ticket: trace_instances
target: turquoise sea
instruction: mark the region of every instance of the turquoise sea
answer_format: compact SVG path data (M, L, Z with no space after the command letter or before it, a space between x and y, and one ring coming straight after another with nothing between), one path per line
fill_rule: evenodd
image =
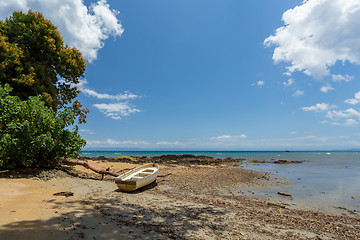
M286 203L299 206L305 205L314 209L325 210L330 211L343 208L360 213L360 152L356 151L349 151L345 152L339 151L301 151L295 152L261 151L250 152L244 151L145 151L83 151L82 156L93 157L103 156L107 157L140 155L141 156L155 156L167 154L183 154L204 155L219 158L224 158L228 157L237 158L243 158L247 160L299 160L304 162L300 164L290 164L286 165L270 164L242 164L242 167L254 170L270 172L283 177L290 182L289 186L285 188L256 189L251 191L256 196ZM277 195L277 191L286 192L293 195L293 200Z

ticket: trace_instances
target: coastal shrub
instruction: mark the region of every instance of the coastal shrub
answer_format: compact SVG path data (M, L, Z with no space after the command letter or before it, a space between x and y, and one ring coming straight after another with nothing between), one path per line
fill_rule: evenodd
M56 165L61 158L66 154L70 157L77 157L81 148L87 143L82 139L78 133L78 127L75 125L72 130L68 129L74 124L74 117L75 113L67 109L55 113L53 109L45 105L41 96L29 97L28 100L22 100L17 96L10 95L12 89L8 84L0 85L0 168L4 168L9 169L19 167L47 167Z

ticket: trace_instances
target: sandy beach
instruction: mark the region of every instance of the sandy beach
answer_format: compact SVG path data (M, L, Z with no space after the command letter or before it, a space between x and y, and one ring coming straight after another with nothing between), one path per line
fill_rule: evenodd
M278 177L262 172L257 172L241 168L235 168L228 164L208 164L196 162L196 164L179 164L175 161L171 164L160 164L160 172L156 182L132 193L124 193L117 188L113 177L107 176L101 181L101 176L80 166L48 170L4 171L0 173L0 239L203 239L360 239L360 217L358 213L348 213L330 214L303 209L297 209L289 205L251 197L251 189L284 184ZM139 165L127 161L88 160L93 164L119 172ZM59 192L72 192L73 196L53 196Z

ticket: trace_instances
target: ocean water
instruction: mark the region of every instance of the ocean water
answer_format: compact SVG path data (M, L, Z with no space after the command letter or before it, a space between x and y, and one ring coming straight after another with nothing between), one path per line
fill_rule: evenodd
M333 213L337 213L345 209L360 213L360 152L292 152L290 153L279 153L272 159L299 160L305 161L300 164L289 164L285 165L271 164L250 164L244 167L254 170L270 172L284 177L291 184L286 188L279 188L259 189L256 193L264 197L276 199L291 205L295 203L301 208L303 206L309 207L315 210L325 211ZM293 195L293 200L279 195L276 192L285 192Z
M83 151L82 156L93 157L103 156L107 157L124 156L157 156L167 154L183 154L204 155L219 158L223 158L230 157L239 159L242 158L248 160L288 160L293 161L297 160L305 162L298 164L290 164L284 165L263 163L259 164L243 164L240 166L253 170L269 172L284 177L291 184L285 188L277 188L257 189L253 191L257 196L294 205L311 207L316 210L323 210L328 211L345 208L360 213L360 152L300 152L292 152L260 151L254 152L218 151L101 151ZM292 200L278 195L278 191L288 193L292 195Z

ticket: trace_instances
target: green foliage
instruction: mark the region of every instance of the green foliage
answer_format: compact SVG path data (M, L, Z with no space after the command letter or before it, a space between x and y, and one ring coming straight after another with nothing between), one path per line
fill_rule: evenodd
M30 167L39 166L45 167L55 165L66 154L70 157L77 157L80 150L87 142L79 136L77 126L71 131L68 129L74 122L75 113L67 109L58 112L57 114L41 100L41 96L29 97L29 99L23 101L17 96L11 96L10 93L12 89L7 83L4 87L0 85L0 168Z
M61 35L55 26L40 13L30 11L26 14L19 12L14 12L12 16L0 22L0 84L8 84L14 89L12 94L20 97L21 100L25 100L30 96L34 96L41 95L47 106L51 107L55 112L59 109L64 108L68 108L78 116L80 123L85 121L87 109L81 109L82 105L75 99L80 91L73 84L79 83L79 78L83 76L86 67L86 63L81 54L76 48L72 48L64 45Z

